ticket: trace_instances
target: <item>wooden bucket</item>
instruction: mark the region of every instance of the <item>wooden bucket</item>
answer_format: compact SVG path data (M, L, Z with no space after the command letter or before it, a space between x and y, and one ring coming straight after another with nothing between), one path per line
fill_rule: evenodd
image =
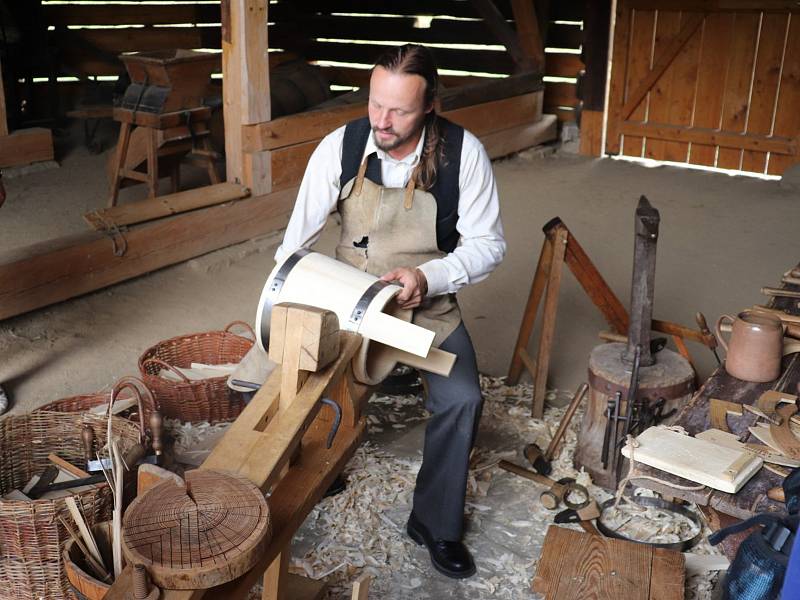
M269 329L272 306L279 303L293 303L317 307L336 312L340 329L361 334L365 339L353 362L354 376L362 383L373 385L383 380L399 362L436 372L438 368L449 374L448 359L441 351L431 347L434 337L433 332L411 323L412 310L398 308L393 298L402 290L401 286L379 282L378 278L345 263L318 253L301 250L276 265L265 284L259 301L255 324L256 337L261 348L268 352Z
M66 574L73 591L80 600L102 600L112 585L99 580L91 575L84 556L76 543L71 538L65 545L63 552L63 560ZM92 531L103 559L106 566L112 565L111 535L112 525L110 521L105 521L92 526Z

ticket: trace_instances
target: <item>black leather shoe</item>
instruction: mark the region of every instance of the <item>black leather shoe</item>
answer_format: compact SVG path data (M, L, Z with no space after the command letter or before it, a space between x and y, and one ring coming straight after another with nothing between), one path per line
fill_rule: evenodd
M412 511L407 526L407 534L419 545L425 545L428 549L433 566L441 573L451 578L460 579L470 577L476 573L476 568L472 557L469 551L463 543L459 541L434 540L428 530L416 517Z

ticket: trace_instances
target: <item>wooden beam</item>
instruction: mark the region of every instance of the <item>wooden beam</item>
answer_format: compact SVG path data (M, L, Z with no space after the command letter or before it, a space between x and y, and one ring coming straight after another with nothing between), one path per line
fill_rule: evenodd
M515 63L517 70L526 71L536 70L537 66L530 56L523 50L516 32L510 27L492 0L471 0L472 4L488 28L506 49Z
M557 119L555 115L543 115L537 120L510 128L486 134L479 138L491 159L499 158L531 147L551 141L557 138Z
M296 187L276 193L244 200L227 205L202 209L170 219L139 227L124 233L125 241L117 235L117 243L128 245L123 257L114 255L111 239L106 235L93 232L32 245L0 256L0 320L108 286L190 258L276 230L286 225L296 197Z
M701 24L705 18L705 13L694 13L687 20L675 38L666 46L648 74L639 84L634 91L628 94L620 116L622 120L627 119L670 65Z
M98 231L103 231L115 226L131 225L189 211L243 198L249 196L249 190L241 185L232 183L221 183L157 197L157 198L128 203L111 208L99 209L85 214L84 218L91 227Z
M654 123L643 123L631 121L623 121L619 133L672 141L697 143L724 147L775 153L785 155L792 155L798 151L798 140L793 138L721 131L713 129L689 127Z
M544 45L541 38L539 24L533 0L510 0L516 26L516 31L522 51L532 63L535 71L543 73L545 63L544 50Z
M268 0L223 0L221 11L222 22L223 78L223 91L227 180L242 184L251 189L254 195L262 195L272 191L269 153L265 152L246 153L243 149L242 126L269 121L271 115L267 32Z
M17 130L0 138L0 168L24 165L36 162L51 160L54 158L52 136L51 130L44 128L30 128Z

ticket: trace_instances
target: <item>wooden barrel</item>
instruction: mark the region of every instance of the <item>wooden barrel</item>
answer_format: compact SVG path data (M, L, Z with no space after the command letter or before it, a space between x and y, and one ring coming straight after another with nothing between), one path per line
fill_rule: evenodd
M575 468L585 468L596 484L608 489L615 488L615 474L612 470L610 459L607 468L603 468L602 451L607 419L606 410L618 390L622 392L619 415L625 416L627 392L631 376L631 366L622 361L621 356L626 347L625 343L608 343L597 346L590 355L589 370L590 397L582 423L575 456ZM662 411L664 415L676 408L675 414L661 422L667 424L673 421L680 409L688 402L693 392L694 372L688 360L667 348L656 354L656 363L648 367L640 367L637 400L655 403L662 398L666 401ZM621 470L622 478L627 472L627 459L620 458L624 463ZM621 436L624 430L624 423L620 421L617 434Z
M308 64L304 59L293 59L280 64L270 71L270 85L271 113L272 119L306 110L329 99L331 95L329 83L316 66Z
M79 600L102 600L110 588L110 583L103 582L92 576L83 554L77 544L73 540L69 540L65 545L63 552L63 558L66 574L72 588ZM107 567L112 564L111 537L111 521L105 521L92 526L92 533Z

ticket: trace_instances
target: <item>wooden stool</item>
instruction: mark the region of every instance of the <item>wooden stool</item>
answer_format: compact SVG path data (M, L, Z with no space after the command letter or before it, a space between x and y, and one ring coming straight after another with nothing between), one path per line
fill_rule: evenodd
M187 153L191 160L206 168L212 184L220 183L220 179L214 166L214 160L219 156L211 149L209 123L212 111L208 106L181 111L159 114L150 113L119 108L114 109L114 119L120 122L120 131L111 178L111 190L108 206L115 207L122 182L127 179L146 183L148 187L148 199L158 196L159 165L158 158L169 157L172 193L178 192L180 178L180 161ZM146 130L145 140L146 150L146 170L141 172L125 166L133 131L136 126Z

